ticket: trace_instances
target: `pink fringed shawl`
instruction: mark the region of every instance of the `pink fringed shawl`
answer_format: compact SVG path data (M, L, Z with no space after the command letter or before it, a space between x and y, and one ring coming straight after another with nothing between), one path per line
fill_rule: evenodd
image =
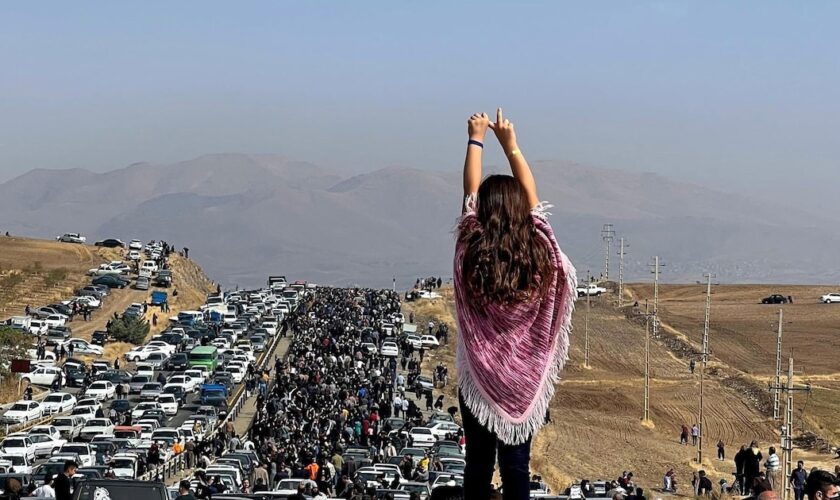
M532 210L532 218L540 236L549 247L557 270L550 290L542 300L508 306L491 304L485 307L474 306L465 295L461 274L465 245L457 243L454 262L454 285L459 328L457 352L458 385L462 398L479 422L506 444L522 444L544 425L546 413L568 353L570 327L577 285L575 269L557 243L551 227L546 219L548 206L544 203ZM459 232L479 224L475 215L475 195L466 198L464 214L458 223Z

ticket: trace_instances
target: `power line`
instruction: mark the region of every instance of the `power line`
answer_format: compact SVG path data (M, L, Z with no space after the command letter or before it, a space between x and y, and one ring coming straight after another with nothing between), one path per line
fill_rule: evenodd
M609 280L610 259L610 255L612 246L612 242L615 236L615 231L612 224L604 224L601 233L602 239L605 243L605 268L603 280Z
M620 309L623 305L623 294L624 272L624 258L626 254L625 249L630 246L626 241L626 238L622 237L620 239L620 248L618 253L619 259L619 270L618 293L618 306Z
M659 336L658 304L658 294L660 270L665 265L660 262L659 256L654 256L654 262L650 266L654 269L650 272L654 275L653 320L653 334L654 338L658 338Z
M793 379L794 372L793 367L794 358L791 354L789 360L787 377L785 386L778 384L772 385L768 388L776 394L786 392L787 398L783 425L781 431L781 446L783 453L783 468L781 478L784 484L782 500L789 500L791 497L791 492L792 486L788 480L792 472L793 429L793 415L794 393L801 391L808 392L810 397L811 386L807 385L794 388Z
M702 342L702 347L700 369L699 401L698 420L698 448L697 463L702 465L703 447L704 397L704 385L705 371L709 354L709 340L711 299L712 273L705 273L707 279L706 296L704 318L704 328Z

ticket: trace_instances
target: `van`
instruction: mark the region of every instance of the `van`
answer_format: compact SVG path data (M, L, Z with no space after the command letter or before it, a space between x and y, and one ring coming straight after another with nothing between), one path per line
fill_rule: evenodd
M26 330L30 330L32 317L26 316L12 316L9 321L9 325L13 327L17 327L22 328Z
M153 274L157 272L158 268L157 263L151 260L146 260L141 263L139 270L139 276L151 278Z

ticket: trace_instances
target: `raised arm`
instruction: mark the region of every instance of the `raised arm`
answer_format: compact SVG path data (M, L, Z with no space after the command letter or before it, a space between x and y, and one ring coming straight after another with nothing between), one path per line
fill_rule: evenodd
M513 176L518 180L525 190L529 204L533 208L539 204L535 180L528 164L518 147L516 136L513 124L508 120L503 118L502 108L498 108L496 122L488 124L493 130L502 147L504 152L508 159Z
M463 174L464 190L464 197L477 192L482 176L482 159L483 145L486 132L490 124L489 118L486 113L476 113L471 116L468 121L468 130L469 140L466 155Z

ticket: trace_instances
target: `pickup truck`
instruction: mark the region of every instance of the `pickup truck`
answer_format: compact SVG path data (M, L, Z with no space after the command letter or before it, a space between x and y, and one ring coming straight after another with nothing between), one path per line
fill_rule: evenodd
M599 296L603 294L607 293L607 289L603 287L600 287L593 283L588 284L590 285L578 286L576 290L578 297L591 296Z
M160 291L154 291L151 295L151 305L156 306L160 306L167 302L168 296L166 292Z
M226 408L228 392L227 386L220 384L202 384L201 387L200 401L201 405L207 405L217 407Z

